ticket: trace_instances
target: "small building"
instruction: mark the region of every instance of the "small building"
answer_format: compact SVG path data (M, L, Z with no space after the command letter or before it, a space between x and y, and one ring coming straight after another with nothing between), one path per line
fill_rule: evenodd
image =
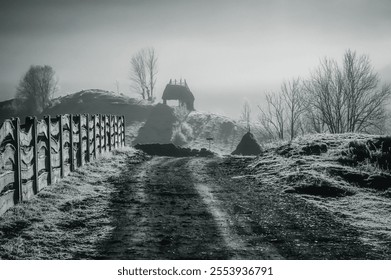
M177 82L177 80L172 81L172 80L167 84L162 96L163 102L163 104L167 104L167 100L178 100L179 102L179 106L183 106L186 105L187 110L192 111L194 111L194 101L195 99L187 84L186 80L182 81L182 78L181 80Z

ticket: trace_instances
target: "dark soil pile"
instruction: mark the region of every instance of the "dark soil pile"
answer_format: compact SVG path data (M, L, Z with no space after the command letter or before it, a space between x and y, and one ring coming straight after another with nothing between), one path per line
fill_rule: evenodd
M260 146L257 142L254 136L251 132L247 132L243 137L239 144L238 145L235 151L232 152L232 155L258 155L263 152Z
M193 156L202 157L213 156L214 154L212 152L205 149L197 150L196 149L184 148L178 147L171 143L169 144L139 144L135 145L135 148L141 150L147 154L150 155L162 156L181 157L189 157Z

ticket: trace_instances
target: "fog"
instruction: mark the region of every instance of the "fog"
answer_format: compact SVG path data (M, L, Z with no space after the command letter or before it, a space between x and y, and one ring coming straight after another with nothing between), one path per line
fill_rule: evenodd
M384 81L391 82L391 39L389 32L391 28L391 4L390 0L326 1L179 1L16 1L1 1L0 24L0 100L12 98L19 80L31 65L51 65L56 71L59 81L59 95L77 92L83 89L95 88L116 91L116 80L122 93L127 95L136 96L131 90L129 77L131 56L142 47L154 47L159 55L156 95L159 99L167 82L171 79L185 78L196 98L195 105L198 110L221 113L238 119L244 98L250 101L255 112L256 105L262 102L264 91L277 90L283 80L298 76L306 77L324 56L340 59L347 48L370 56L374 67Z

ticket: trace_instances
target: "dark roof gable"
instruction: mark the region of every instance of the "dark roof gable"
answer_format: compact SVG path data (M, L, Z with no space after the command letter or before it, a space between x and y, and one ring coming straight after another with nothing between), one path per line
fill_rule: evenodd
M190 111L195 110L194 107L194 100L195 100L194 96L190 90L185 79L182 83L182 78L178 84L177 85L176 79L174 83L170 80L171 81L167 84L162 96L163 102L165 105L167 100L179 100L180 104L186 104L187 109Z
M163 93L162 99L165 100L173 100L190 101L194 101L195 98L189 88L183 85L167 84L167 85Z

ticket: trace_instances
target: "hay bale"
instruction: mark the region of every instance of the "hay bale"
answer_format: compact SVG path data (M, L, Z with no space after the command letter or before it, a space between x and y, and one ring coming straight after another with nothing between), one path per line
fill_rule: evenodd
M232 153L232 155L258 155L263 152L260 146L251 132L247 132L243 137L237 147Z

